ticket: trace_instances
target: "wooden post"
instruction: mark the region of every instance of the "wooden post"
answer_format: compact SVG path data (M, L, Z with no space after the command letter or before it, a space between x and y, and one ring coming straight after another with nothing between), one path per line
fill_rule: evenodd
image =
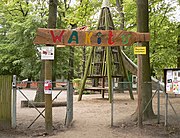
M49 133L47 134L52 133L52 94L45 94L45 126L46 132ZM45 61L45 80L52 80L52 61Z
M45 129L47 134L52 133L53 129L52 128L52 94L45 94ZM48 24L48 28L56 28L57 12L57 0L49 0L49 7ZM52 83L52 61L48 60L46 60L45 63L45 80L50 80Z
M78 101L81 101L83 93L83 92L85 85L85 84L87 77L90 65L91 59L94 49L94 48L93 46L90 52L90 56L89 54L88 60L86 66L85 72L84 75L80 89L79 94Z
M111 127L113 127L114 115L114 91L112 86L112 93L110 94L112 94L111 98L112 96L111 109ZM112 84L114 83L112 82L111 82Z
M111 51L110 47L107 47L106 50L107 54L106 55L107 71L108 81L108 91L110 104L112 101L112 68L111 63L112 65L111 60L110 49Z
M119 55L118 53L119 57L119 58L121 62L123 72L125 77L126 77L127 81L130 82L127 71L126 70L125 65L123 60L121 51L120 47L118 47L118 51ZM133 101L134 99L133 93L131 87L129 82L128 84L128 86L130 97Z
M8 75L4 76L0 76L0 129L10 129L12 125L11 112L11 100L12 96L11 98L12 88L12 76L7 76Z
M102 77L103 75L102 82L102 87L105 88L105 82L106 78L105 80L106 69L105 58L106 58L105 54L106 56L106 51L104 50L105 48L104 46L103 51L103 57L102 62L103 60L102 71ZM104 98L105 90L100 91L102 92L102 98Z

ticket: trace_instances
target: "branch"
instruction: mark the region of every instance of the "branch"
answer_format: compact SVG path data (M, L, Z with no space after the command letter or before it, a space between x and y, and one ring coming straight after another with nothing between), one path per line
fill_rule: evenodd
M123 6L123 0L116 0L117 11L119 12L120 18L120 22L121 20L120 25L120 29L123 30L124 28L124 19Z
M26 15L27 16L29 10L28 10L25 12L22 7L21 2L18 4L20 4L19 7L20 5L20 10L25 18ZM26 2L26 3L28 7L28 2Z
M158 26L160 26L164 20L166 16L167 11L168 13L168 7L170 6L169 2L168 4L165 11L163 15L163 17Z

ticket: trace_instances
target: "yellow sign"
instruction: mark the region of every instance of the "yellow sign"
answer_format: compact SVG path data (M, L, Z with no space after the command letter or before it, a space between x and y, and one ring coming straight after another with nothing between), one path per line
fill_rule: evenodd
M140 46L138 47L134 47L134 54L146 54L146 47Z

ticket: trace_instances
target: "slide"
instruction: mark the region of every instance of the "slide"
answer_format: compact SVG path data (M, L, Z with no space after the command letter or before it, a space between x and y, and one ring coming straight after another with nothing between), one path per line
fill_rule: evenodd
M132 59L129 59L125 53L124 54L123 50L121 50L122 54L122 56L126 69L130 71L133 75L137 75L137 71L138 67L135 63L130 60ZM159 81L160 85L160 90L162 90L163 92L164 88L164 84L165 83L161 82L155 78L153 77L151 77L152 82L152 86L155 88L157 88L157 84Z

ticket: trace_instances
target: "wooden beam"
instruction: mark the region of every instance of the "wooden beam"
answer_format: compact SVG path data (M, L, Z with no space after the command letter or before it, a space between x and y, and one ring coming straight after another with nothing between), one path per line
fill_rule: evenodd
M90 64L93 52L95 47L92 47L90 53L89 58L88 56L88 61L87 61L84 75L82 81L79 93L78 101L81 101L83 93L83 92L85 85L88 73L90 66Z
M39 28L37 31L37 35L34 41L34 44L43 44L58 45L77 46L131 46L133 43L138 42L149 41L150 39L150 34L148 33L142 33L126 31L118 30L102 30L86 31L72 30L52 29Z

